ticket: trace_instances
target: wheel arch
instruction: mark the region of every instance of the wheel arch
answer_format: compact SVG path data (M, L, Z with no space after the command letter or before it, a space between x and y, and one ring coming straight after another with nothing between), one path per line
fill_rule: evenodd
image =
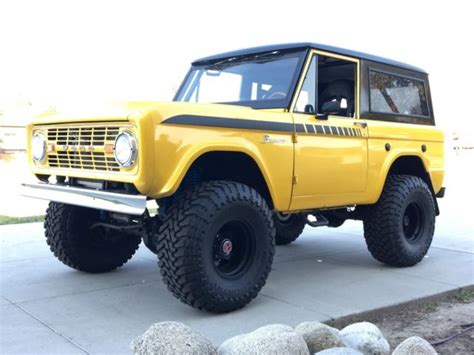
M436 215L439 215L439 208L436 197L432 182L427 165L423 158L418 155L400 155L395 158L391 163L387 170L387 172L384 177L384 181L378 194L377 201L380 197L383 189L387 180L388 176L393 175L409 175L416 176L424 180L428 186L432 194L436 210Z
M197 154L193 159L189 161L188 166L182 177L177 181L177 185L174 193L181 191L204 181L225 180L237 182L245 184L253 188L261 194L272 210L275 204L275 198L265 170L258 162L259 160L247 152L236 150L228 150L218 149Z

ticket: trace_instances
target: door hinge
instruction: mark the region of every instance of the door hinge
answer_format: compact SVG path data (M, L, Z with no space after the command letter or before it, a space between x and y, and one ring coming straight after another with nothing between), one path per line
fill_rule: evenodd
M298 143L297 136L296 132L293 132L292 135L292 142L294 143Z
M296 185L298 182L298 178L295 174L295 176L293 176L292 181L293 185Z

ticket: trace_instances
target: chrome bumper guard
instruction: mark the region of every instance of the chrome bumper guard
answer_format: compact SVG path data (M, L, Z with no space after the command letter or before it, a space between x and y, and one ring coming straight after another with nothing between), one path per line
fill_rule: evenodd
M146 196L138 195L133 195L81 188L62 185L54 185L42 183L35 183L33 184L22 184L22 189L21 193L23 196L57 202L74 205L127 214L136 215L141 215L145 212L146 206Z

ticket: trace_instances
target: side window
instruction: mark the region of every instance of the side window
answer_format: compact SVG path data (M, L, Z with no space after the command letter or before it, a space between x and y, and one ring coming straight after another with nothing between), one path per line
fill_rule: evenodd
M370 86L370 111L376 113L388 113L412 116L430 117L429 113L424 82L423 80L415 79L373 70L370 70L369 74Z
M301 89L296 104L295 108L295 112L302 113L315 113L316 103L316 56L313 56Z
M295 106L295 112L302 113L338 115L344 117L354 117L355 111L355 102L356 92L355 88L357 64L354 62L322 55L315 55L313 56Z
M357 65L355 62L328 56L318 55L318 113L335 115L343 117L354 117L355 113L356 93L356 75Z

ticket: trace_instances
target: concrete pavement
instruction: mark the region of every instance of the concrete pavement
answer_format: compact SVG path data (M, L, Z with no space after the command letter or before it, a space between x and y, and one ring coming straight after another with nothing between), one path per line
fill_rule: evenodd
M249 331L267 323L285 323L293 326L305 320L326 320L393 305L474 284L474 231L471 213L473 194L471 177L465 170L465 159L456 165L448 168L446 198L440 201L442 214L437 220L436 232L432 247L423 262L411 268L391 268L376 262L367 251L360 222L349 221L337 229L322 228L316 229L308 228L296 242L288 246L278 247L272 272L266 285L258 297L244 309L226 315L214 315L194 310L173 298L161 281L155 257L142 245L132 260L121 269L108 274L90 275L69 269L54 258L45 243L41 223L0 226L0 354L19 353L129 353L128 347L131 340L143 332L153 323L166 320L178 320L200 331L217 345L230 336Z
M474 284L474 247L472 231L459 219L455 229L446 225L441 216L435 240L427 258L420 264L411 268L393 268L385 266L372 259L366 248L360 223L350 222L338 229L306 229L304 235L293 244L278 248L273 269L267 284L255 301L242 310L224 315L215 315L197 311L175 300L161 282L154 255L142 246L135 256L125 267L108 274L90 275L72 270L64 266L52 256L44 242L42 226L38 223L0 227L1 253L0 273L1 277L0 308L1 312L0 353L127 353L130 340L144 331L154 322L169 320L181 321L199 330L217 344L229 337L269 323L285 323L293 326L304 320L326 320L399 303ZM453 223L447 213L447 222Z
M40 215L44 214L46 208L48 203L47 201L33 199L21 196L21 183L33 183L38 181L32 173L31 175L26 157L26 153L20 151L19 153L10 155L8 160L0 159L0 175L1 179L0 190L0 195L2 199L0 203L0 216L20 217Z

